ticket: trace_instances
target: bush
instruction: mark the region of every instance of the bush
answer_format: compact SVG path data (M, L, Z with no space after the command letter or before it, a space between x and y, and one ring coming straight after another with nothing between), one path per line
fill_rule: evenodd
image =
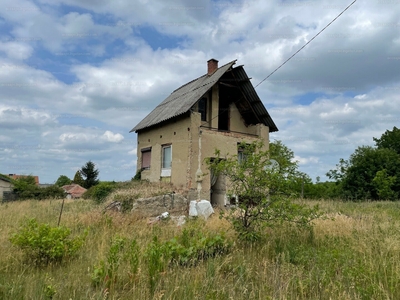
M97 185L90 188L84 193L82 197L85 199L92 199L98 204L100 204L104 202L106 198L116 187L116 183L112 182L102 182Z
M176 237L166 242L164 246L170 258L170 262L176 264L184 266L191 266L209 258L224 254L229 252L232 246L231 242L227 241L223 233L212 235L211 234L205 235L201 230L197 230L194 228L185 228L182 232L181 236Z
M138 170L135 175L132 179L131 181L140 181L141 179L141 172L143 171L139 170Z
M19 229L17 233L12 234L10 238L11 243L20 248L27 254L29 259L38 264L47 264L51 262L60 262L64 258L72 256L82 247L87 234L87 231L81 236L74 238L70 237L71 232L69 228L63 227L52 227L48 224L39 224L35 218L26 220Z
M64 190L58 186L54 185L45 188L41 188L37 185L36 185L34 177L30 176L22 177L17 179L13 181L14 187L14 191L18 196L18 198L22 200L25 199L34 199L41 200L51 198L64 198L65 194Z

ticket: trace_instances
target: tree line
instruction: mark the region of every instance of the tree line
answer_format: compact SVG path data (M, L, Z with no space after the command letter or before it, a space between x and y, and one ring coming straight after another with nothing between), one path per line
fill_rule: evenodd
M326 174L330 179L334 180L335 193L346 199L357 200L398 200L400 193L400 129L394 126L392 130L387 130L378 138L373 137L374 146L359 146L347 160L341 158L335 169L331 170Z
M53 198L65 198L65 191L61 187L65 185L73 184L78 184L87 189L91 188L99 183L99 171L91 160L89 161L76 172L73 181L64 175L59 176L54 185L42 188L36 184L33 176L24 176L14 180L8 177L7 178L13 183L13 192L18 200L31 199L37 199L39 200ZM2 177L6 177L4 174Z

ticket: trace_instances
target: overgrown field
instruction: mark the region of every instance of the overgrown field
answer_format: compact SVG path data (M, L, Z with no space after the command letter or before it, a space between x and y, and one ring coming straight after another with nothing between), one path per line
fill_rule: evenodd
M27 219L35 218L39 224L47 223L56 228L62 200L8 202L0 206L0 299L225 299L400 299L400 203L394 202L353 203L349 202L320 201L320 208L327 213L328 218L316 220L314 230L306 232L287 227L266 229L263 243L252 245L239 243L228 223L214 215L205 223L200 220L189 222L178 228L172 220L164 221L149 225L147 219L137 219L130 214L102 213L102 207L89 200L69 200L65 202L61 225L70 228L72 237L82 236L87 232L84 244L75 254L47 264L39 262L11 243L10 238Z

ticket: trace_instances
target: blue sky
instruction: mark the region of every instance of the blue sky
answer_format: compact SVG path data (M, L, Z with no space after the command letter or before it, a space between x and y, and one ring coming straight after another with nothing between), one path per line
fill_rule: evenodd
M159 103L178 87L206 73L206 61L213 57L222 65L237 58L237 65L243 65L255 86L326 25L351 2L307 1L204 1L196 2L181 0L173 1L143 0L111 2L107 1L49 0L3 0L0 21L0 173L37 174L41 183L52 183L61 175L71 176L90 159L99 167L101 180L130 180L136 172L136 134L128 132ZM366 1L359 1L303 50L256 89L279 129L271 138L280 140L294 151L301 169L314 179L318 176L325 180L324 174L334 167L341 157L346 158L360 145L373 145L372 137L378 137L386 130L400 125L400 0Z

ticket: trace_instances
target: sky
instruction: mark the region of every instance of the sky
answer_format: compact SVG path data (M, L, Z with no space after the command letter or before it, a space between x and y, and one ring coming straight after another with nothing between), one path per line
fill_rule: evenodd
M212 58L218 59L221 66L237 58L237 65L243 65L254 87L312 38L352 2L319 0L301 1L266 0L230 1L98 0L1 0L0 21L0 173L38 175L41 183L54 183L60 175L72 176L89 160L93 161L100 172L100 180L129 181L136 173L137 134L128 132L176 88L206 73L206 61ZM300 169L314 180L320 175L322 181L327 180L325 174L343 158L347 159L359 145L374 145L373 138L400 125L400 0L358 0L332 24L288 62L255 89L279 129L270 135L270 140L280 140L294 152Z

